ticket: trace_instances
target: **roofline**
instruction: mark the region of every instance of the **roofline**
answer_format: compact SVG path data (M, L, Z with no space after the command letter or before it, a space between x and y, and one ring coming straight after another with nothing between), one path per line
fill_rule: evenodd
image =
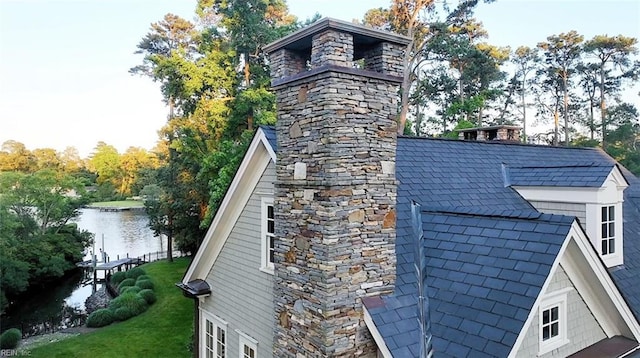
M533 144L509 141L494 141L490 140L486 141L481 141L463 140L451 138L433 137L426 137L403 135L398 135L397 138L399 139L422 140L439 141L443 141L465 143L475 144L494 145L503 145L516 146L535 147L561 149L593 150L600 151L607 155L612 161L612 165L617 162L599 147L575 147L555 146L540 144Z
M218 227L229 223L222 218L227 214L227 208L234 204L239 204L236 199L236 195L240 188L241 182L248 176L253 178L257 182L255 176L260 177L262 172L258 173L250 171L254 158L260 147L266 149L269 161L276 162L276 155L265 135L263 129L259 127L256 132L231 183L228 188L222 201L205 235L203 242L190 263L181 281L184 285L195 279L204 279L207 277L193 277L200 274L202 270L198 270L200 262L203 258L205 251L212 250L209 246ZM206 273L210 271L217 257L218 253L214 252L211 260L207 260L205 269ZM263 163L265 168L269 163ZM254 184L252 189L256 189Z
M393 358L393 356L388 348L384 339L382 335L379 331L365 304L362 305L363 311L364 321L366 326L369 330L375 342L377 347L383 358ZM379 299L381 297L375 297Z
M383 41L404 45L407 45L413 40L406 36L390 32L375 29L333 18L325 17L315 22L308 26L280 39L268 44L263 48L265 52L270 53L287 46L306 37L312 36L328 28L335 29L350 33L377 38Z
M534 324L533 319L536 315L543 297L566 252L569 243L573 240L580 250L585 259L593 270L596 277L600 278L600 283L611 301L618 310L618 312L631 332L636 340L640 342L640 324L630 308L627 301L618 288L604 262L589 239L586 233L577 220L575 218L570 229L542 287L532 307L529 311L529 315L524 324L508 356L509 357L515 357L525 338L526 334L525 328L529 327ZM593 306L588 309L593 313ZM602 327L602 322L598 322ZM573 286L577 285L574 281ZM566 273L570 276L570 272ZM578 235L571 235L575 233ZM579 292L581 291L576 287Z

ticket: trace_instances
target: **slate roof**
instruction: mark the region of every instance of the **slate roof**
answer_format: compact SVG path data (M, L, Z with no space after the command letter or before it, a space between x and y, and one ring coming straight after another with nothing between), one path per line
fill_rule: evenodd
M507 356L516 340L551 269L553 263L571 227L574 218L546 214L503 216L472 215L436 212L423 212L424 244L427 261L427 280L434 348L438 357L476 357ZM397 262L396 295L381 298L385 305L368 310L394 357L418 356L418 329L416 305L417 288L413 262L415 241L410 238L401 238L396 246Z
M438 355L482 357L488 353L495 356L506 356L518 333L548 272L552 260L567 228L573 218L540 214L509 185L599 186L616 165L615 161L600 149L526 145L502 142L479 142L409 137L398 137L396 172L398 182L397 211L397 280L393 296L383 298L384 306L371 311L377 326L395 356L415 355L417 340L415 314L415 282L413 270L412 232L410 203L413 199L429 210L423 217L423 227L428 238L429 280L434 340ZM624 266L610 269L611 275L636 316L640 319L640 180L624 168L619 167L629 184L624 197ZM275 131L273 127L262 127L275 150ZM556 171L577 179L561 179Z
M277 144L275 127L273 126L260 126L260 128L262 128L266 138L269 143L275 152L277 152Z
M640 320L640 180L631 173L626 168L621 167L622 172L629 184L624 193L623 214L623 220L624 242L623 246L624 254L624 265L610 269L611 274L616 284L634 313L637 319Z
M591 163L589 164L557 166L517 166L515 167L505 166L505 173L507 185L522 186L540 186L563 187L601 187L613 168L612 164L604 165Z

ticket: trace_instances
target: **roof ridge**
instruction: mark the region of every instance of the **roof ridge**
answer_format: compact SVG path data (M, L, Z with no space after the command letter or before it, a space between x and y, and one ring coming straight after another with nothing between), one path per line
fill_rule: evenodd
M532 210L528 211L522 210L510 210L490 209L474 207L442 207L432 206L430 207L423 207L421 212L433 213L450 214L466 216L493 217L497 218L530 219L538 219L545 214Z
M573 149L595 151L600 151L601 149L594 147L575 147L555 146L543 144L535 144L515 142L503 141L498 140L490 141L491 140L483 141L477 141L463 140L451 138L431 137L412 136L406 135L398 135L398 139L423 140L437 141L467 143L474 144L497 145L517 146L530 147L537 147L557 149Z
M583 163L585 164L571 164L565 165L561 164L541 165L513 165L503 164L512 169L543 169L566 168L580 168L603 167L612 167L616 164L612 163L605 165L594 162L590 162L589 164Z

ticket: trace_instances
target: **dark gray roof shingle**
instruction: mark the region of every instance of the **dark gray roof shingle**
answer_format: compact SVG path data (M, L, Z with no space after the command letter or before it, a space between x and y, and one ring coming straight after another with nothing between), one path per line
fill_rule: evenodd
M449 357L472 356L507 356L525 322L558 253L570 229L574 218L538 213L524 217L518 212L496 216L425 211L422 218L425 238L423 242L427 259L427 280L434 348L438 356ZM385 305L368 310L394 356L403 356L403 349L416 350L419 343L416 302L417 288L412 259L415 249L413 237L404 236L397 239L398 270L395 295L381 298ZM538 257L537 262L518 260L523 257ZM465 233L456 235L459 230Z
M591 163L587 164L580 164L556 166L506 166L506 177L507 185L520 186L540 186L563 187L599 187L603 185L607 177L613 169L613 164L602 165L600 164Z
M439 356L506 356L518 333L557 253L558 245L572 218L541 215L509 185L599 186L617 163L600 149L524 145L500 142L474 142L408 137L398 137L396 173L399 184L397 200L397 279L394 296L384 297L384 306L373 310L377 327L396 356L416 356L418 338L408 332L416 332L415 307L415 281L413 270L412 232L410 202L414 200L426 207L423 225L428 238L429 296L432 300L432 320L434 324L434 344ZM624 266L611 269L611 275L636 316L640 319L640 180L624 168L619 167L629 184L624 196ZM270 144L276 148L274 127L262 127Z

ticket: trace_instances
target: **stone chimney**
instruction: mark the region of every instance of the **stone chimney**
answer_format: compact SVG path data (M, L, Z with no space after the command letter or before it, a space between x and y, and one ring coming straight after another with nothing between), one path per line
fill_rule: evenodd
M323 19L266 47L271 65L272 85L277 96L278 118L276 127L278 152L275 191L276 228L274 293L276 327L274 339L274 357L376 357L376 347L363 321L362 298L393 292L395 280L396 179L395 175L397 95L402 74L402 57L409 38L333 19Z
M508 125L498 125L494 126L469 128L463 129L458 129L458 137L460 140L479 141L501 141L518 142L521 140L520 127Z

